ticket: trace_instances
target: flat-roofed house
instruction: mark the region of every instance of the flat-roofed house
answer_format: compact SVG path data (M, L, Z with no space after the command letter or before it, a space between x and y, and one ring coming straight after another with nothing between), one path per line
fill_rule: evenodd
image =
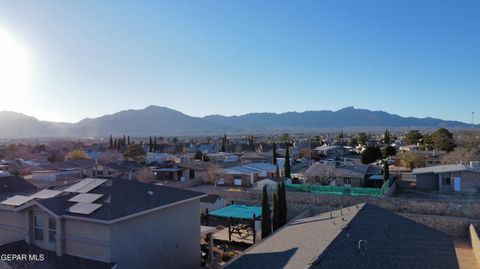
M207 195L198 192L121 179L103 179L87 178L73 185L60 189L51 190L47 189L28 195L16 195L0 202L0 253L10 253L19 248L29 249L33 246L48 254L51 260L57 257L58 263L75 258L79 260L73 268L109 268L198 268L200 264L200 220L199 216L200 206L200 199ZM35 265L39 268L59 268L49 264L57 261L46 260ZM96 266L86 266L93 262Z
M480 192L480 169L475 167L462 164L450 164L448 165L440 165L414 169L412 172L416 179L416 188L424 190L435 190L441 192Z

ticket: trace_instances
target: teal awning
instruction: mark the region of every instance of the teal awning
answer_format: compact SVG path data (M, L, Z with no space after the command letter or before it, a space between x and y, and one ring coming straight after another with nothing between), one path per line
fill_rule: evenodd
M257 219L261 218L262 213L262 209L263 208L254 206L236 205L232 205L213 211L208 214L213 216L220 217L228 218L241 219L253 219L254 215L255 215L256 220Z

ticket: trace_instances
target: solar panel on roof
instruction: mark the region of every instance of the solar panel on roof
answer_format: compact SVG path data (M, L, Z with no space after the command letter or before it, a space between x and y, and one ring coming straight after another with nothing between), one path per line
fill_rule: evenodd
M73 202L79 202L92 203L104 195L102 194L84 193L81 193L69 199L68 201Z
M87 178L75 184L64 190L62 191L67 192L77 192L77 190L96 180L96 179L91 178Z
M94 181L75 191L76 192L81 193L85 193L89 192L89 191L94 189L107 181L108 180L100 179L95 179Z
M93 203L89 203L79 202L70 207L68 210L70 213L87 214L87 215L90 214L102 206L102 204Z
M8 205L19 206L28 202L34 198L30 196L16 195L2 202L1 203L1 204Z
M45 189L31 195L32 199L35 198L45 199L54 197L60 194L61 192L61 191L46 189Z

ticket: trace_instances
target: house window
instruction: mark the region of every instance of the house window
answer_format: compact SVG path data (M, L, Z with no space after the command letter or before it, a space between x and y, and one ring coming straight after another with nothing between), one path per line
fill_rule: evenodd
M350 178L343 178L343 184L346 185L351 185L352 183L352 179Z
M52 218L49 218L48 233L49 231L49 242L53 243L56 242L56 237L55 239L56 233L56 219Z
M42 216L39 216L35 215L34 218L34 223L33 227L34 231L34 239L37 240L43 241L44 240L43 227L43 220Z
M443 177L442 180L442 185L450 185L451 183L451 177Z

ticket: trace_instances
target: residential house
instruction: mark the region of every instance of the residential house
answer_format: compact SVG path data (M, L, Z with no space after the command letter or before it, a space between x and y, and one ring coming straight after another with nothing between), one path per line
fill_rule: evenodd
M218 180L216 184L223 185L230 185L246 187L251 187L257 181L259 173L259 169L250 168L243 166L234 166L236 167L231 167L223 169L222 175L223 177Z
M142 168L146 166L130 161L122 161L120 162L100 163L95 166L93 170L93 175L99 177L116 177L131 180L136 179L136 173Z
M457 164L441 165L414 169L411 174L415 176L416 188L423 190L433 190L441 192L454 192L465 193L480 192L480 169L476 167L474 161L470 166L462 164Z
M372 175L378 175L382 172L380 167L372 165L354 164L341 165L320 163L315 163L307 169L304 173L309 180L320 181L336 186L366 187L371 186L369 180Z
M147 164L158 163L162 163L166 162L173 161L175 160L175 156L170 154L164 153L147 152L145 160Z
M20 177L16 176L4 176L0 177L0 199L19 194L31 192L37 190L37 187L29 182Z
M334 145L330 146L326 145L322 145L314 149L317 153L318 155L328 157L330 158L343 157L349 154L349 149L343 146Z
M206 211L211 212L222 208L225 207L226 203L224 198L218 195L214 194L209 194L206 196L201 198L200 201L200 210L205 213Z
M277 176L276 174L278 168L279 175L278 176L283 177L284 175L284 159L282 163L282 164L274 165L271 163L266 162L254 163L249 163L242 166L244 167L258 171L258 177L262 177L264 178Z
M272 160L272 154L267 152L248 151L241 154L240 159L241 163L251 163L264 162L268 162Z
M200 219L198 213L200 209L200 199L207 195L198 192L115 178L107 180L103 179L88 178L62 189L50 190L46 189L28 196L18 195L0 202L0 253L14 253L19 247L28 249L34 246L49 254L49 260L33 262L27 261L29 268L56 268L66 260L77 259L77 265L68 268L194 268L198 268L200 264ZM21 267L27 264L16 264Z
M373 205L367 204L358 205L316 215L308 211L290 222L273 234L258 244L250 248L228 263L224 268L229 269L245 268L254 269L274 268L295 269L309 268L313 269L360 268L378 269L383 268L397 269L410 268L435 269L442 268L459 268L454 241L447 234Z

